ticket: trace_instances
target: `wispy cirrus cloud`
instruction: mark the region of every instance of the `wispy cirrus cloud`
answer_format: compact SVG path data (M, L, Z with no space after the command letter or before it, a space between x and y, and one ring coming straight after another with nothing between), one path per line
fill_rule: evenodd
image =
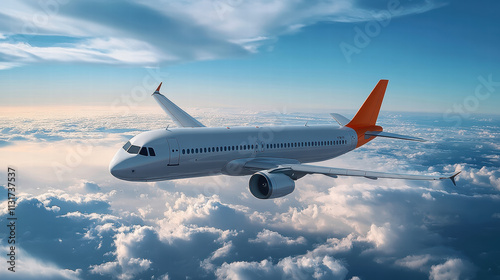
M43 2L21 1L10 2L4 6L0 14L0 70L32 63L49 62L76 62L147 66L155 66L160 63L171 63L232 57L246 55L258 51L261 46L274 42L279 36L322 21L341 22L359 22L372 20L379 15L387 12L387 3L365 6L361 3L348 0L338 1L241 1L146 1L137 0L133 1L61 1ZM392 12L391 17L396 17L425 12L442 6L442 2L428 1L419 1L415 3L402 3ZM46 42L40 45L41 38Z

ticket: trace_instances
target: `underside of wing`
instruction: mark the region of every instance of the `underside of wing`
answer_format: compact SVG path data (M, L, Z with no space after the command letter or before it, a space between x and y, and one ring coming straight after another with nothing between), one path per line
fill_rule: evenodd
M172 119L179 127L204 127L204 125L180 108L175 104L159 92L161 85L161 82L157 89L153 94L154 98L160 106Z
M283 173L289 176L293 179L297 179L309 174L322 174L330 177L345 176L364 177L370 179L386 178L395 179L418 180L439 180L450 179L455 186L455 178L460 172L460 171L450 175L421 175L407 174L391 173L351 169L335 168L302 164L298 163L285 163L283 159L266 159L260 160L256 158L245 163L245 168L250 168L254 170L266 170L270 173Z

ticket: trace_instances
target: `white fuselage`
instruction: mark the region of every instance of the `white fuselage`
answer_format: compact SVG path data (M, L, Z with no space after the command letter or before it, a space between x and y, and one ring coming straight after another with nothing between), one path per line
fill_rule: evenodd
M253 173L249 169L231 168L228 163L243 160L259 158L286 159L292 162L303 163L327 160L344 154L356 148L357 140L356 132L352 129L347 127L338 127L331 125L311 125L305 126L238 127L214 128L201 127L197 128L176 128L150 131L142 133L132 138L126 145L128 153L123 147L117 152L110 165L110 171L116 177L124 180L135 181L156 181L223 174L232 175L248 175ZM131 145L136 146L130 150ZM142 150L142 154L137 151Z

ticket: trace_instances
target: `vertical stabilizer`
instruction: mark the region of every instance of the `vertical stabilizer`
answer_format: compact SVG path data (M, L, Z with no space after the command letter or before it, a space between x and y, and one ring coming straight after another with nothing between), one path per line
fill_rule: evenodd
M384 96L388 82L388 80L380 80L371 93L365 101L352 120L346 125L351 128L358 127L372 126L376 125L376 123L380 109Z
M363 104L354 117L346 126L351 128L355 130L358 136L358 140L357 147L365 144L376 137L365 135L365 131L383 131L382 127L376 125L376 123L388 83L388 80L380 80Z

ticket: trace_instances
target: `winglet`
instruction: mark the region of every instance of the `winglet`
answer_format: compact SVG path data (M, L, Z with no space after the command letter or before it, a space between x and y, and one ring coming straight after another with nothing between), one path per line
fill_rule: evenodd
M162 83L161 81L158 87L155 92L159 92L162 85Z
M455 173L451 176L449 178L456 187L456 184L455 177L461 173L461 171L459 171Z

